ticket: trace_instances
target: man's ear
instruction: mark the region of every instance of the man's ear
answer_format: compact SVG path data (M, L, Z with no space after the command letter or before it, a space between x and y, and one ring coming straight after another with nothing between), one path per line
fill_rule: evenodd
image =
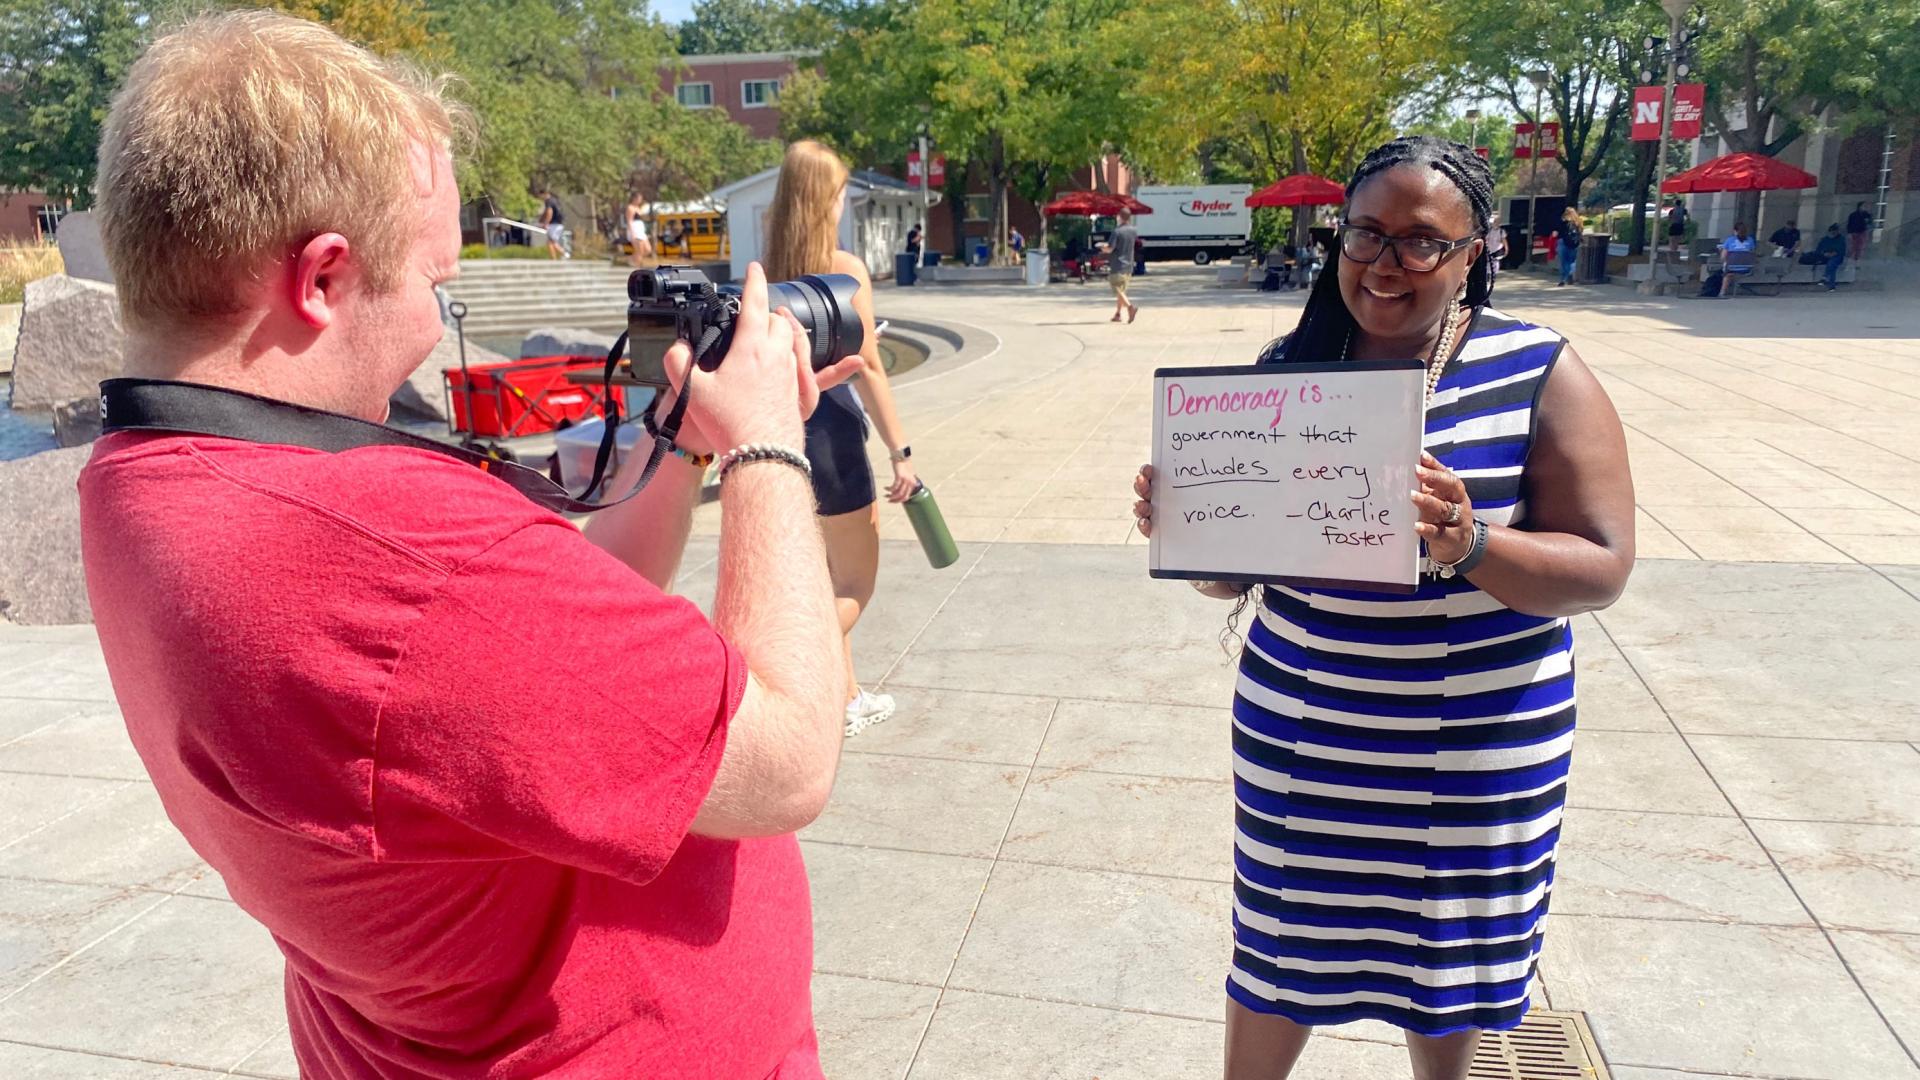
M291 308L302 321L316 331L328 328L338 313L358 273L352 261L350 243L338 233L324 233L309 240L294 253L286 285Z

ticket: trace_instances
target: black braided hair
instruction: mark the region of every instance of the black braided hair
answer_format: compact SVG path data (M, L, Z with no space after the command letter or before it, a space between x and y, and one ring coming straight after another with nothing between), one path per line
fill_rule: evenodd
M1424 164L1446 177L1466 198L1473 213L1475 230L1485 233L1491 223L1494 210L1493 176L1488 164L1464 144L1428 135L1399 136L1366 155L1345 190L1349 202L1362 184L1381 171L1407 164ZM1268 349L1262 358L1286 361L1322 360L1337 356L1357 326L1340 292L1338 277L1340 246L1336 238L1326 266L1315 283L1294 333ZM1485 306L1491 295L1495 260L1484 250L1469 270L1463 304L1470 308Z

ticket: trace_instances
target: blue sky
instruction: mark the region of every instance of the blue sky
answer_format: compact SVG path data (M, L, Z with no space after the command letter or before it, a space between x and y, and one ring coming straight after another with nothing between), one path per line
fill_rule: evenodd
M690 15L694 0L652 0L650 7L665 20L671 23L678 23L687 19Z

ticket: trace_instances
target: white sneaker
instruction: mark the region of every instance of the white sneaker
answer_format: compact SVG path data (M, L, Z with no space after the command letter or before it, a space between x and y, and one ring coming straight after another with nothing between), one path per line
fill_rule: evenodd
M846 708L845 737L851 737L876 724L884 722L894 714L896 706L895 699L890 695L873 693L862 689L849 703Z

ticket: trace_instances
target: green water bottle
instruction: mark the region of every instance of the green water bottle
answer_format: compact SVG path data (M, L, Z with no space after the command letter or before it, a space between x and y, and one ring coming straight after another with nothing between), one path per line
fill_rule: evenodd
M958 561L959 552L931 490L921 481L903 505L909 519L932 567L939 570Z

